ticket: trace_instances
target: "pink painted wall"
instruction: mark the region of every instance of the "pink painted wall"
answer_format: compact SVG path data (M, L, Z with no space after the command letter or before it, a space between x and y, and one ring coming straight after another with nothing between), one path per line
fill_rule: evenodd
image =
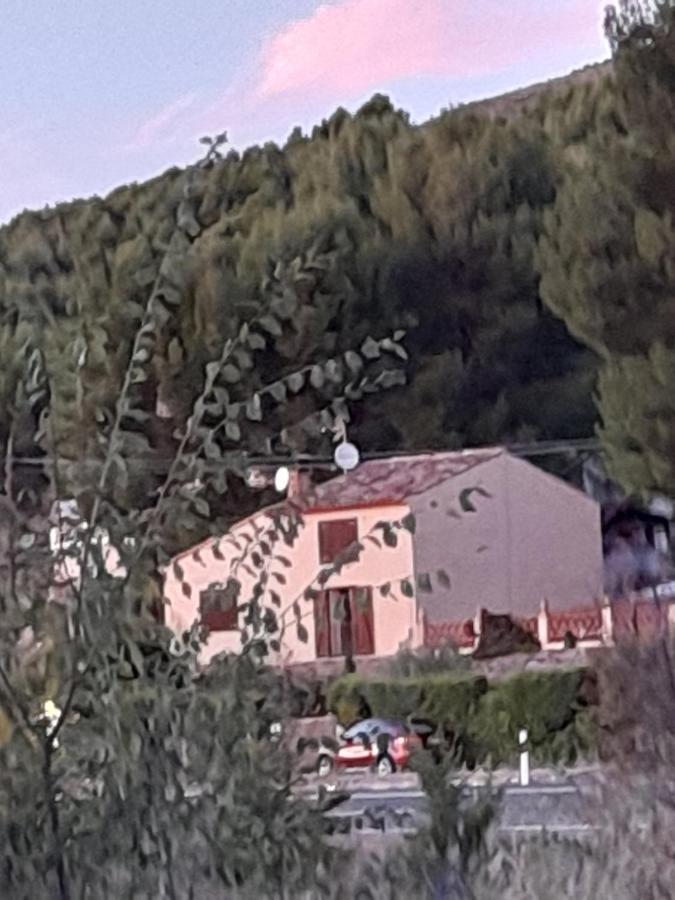
M473 617L481 606L494 613L513 613L520 616L536 615L545 597L553 610L586 606L602 594L602 548L599 506L586 495L524 461L504 453L410 500L416 517L415 562L417 574L445 569L451 580L450 591L435 587L431 595L420 594L419 601L431 622L456 621ZM481 486L490 496L471 495L476 512L462 512L459 501L462 490Z
M535 612L534 605L547 598L551 610L573 609L585 606L603 597L603 561L600 507L596 502L567 483L546 473L523 460L506 455L506 477L512 536L510 577L512 604L524 604Z
M304 526L291 548L279 540L271 554L281 554L291 562L290 568L278 562L270 569L285 578L285 584L278 583L272 575L270 587L280 595L282 603L277 613L285 622L278 661L289 663L310 662L316 658L316 639L314 625L313 603L302 597L304 590L313 584L322 567L319 561L318 525L320 521L357 517L360 541L379 521L399 522L410 510L405 504L304 514ZM373 589L373 607L375 656L393 655L405 641L409 641L414 645L421 643L422 633L415 598L404 597L394 583L414 575L412 537L405 529L398 529L398 546L379 548L367 541L357 562L345 566L339 575L333 575L325 587L377 586L390 581L395 587L390 596L382 597L377 589ZM171 566L165 575L166 625L181 633L198 619L199 596L212 582L227 581L239 552L225 538L218 543L224 560L215 559L212 540L200 546L198 559L189 551L177 558L191 589L191 596L186 596ZM233 632L212 632L203 651L202 662L223 651L237 652L241 646L240 633ZM239 524L229 533L233 536L253 535L256 528L270 527L271 521L265 511ZM296 598L300 606L302 621L309 639L304 643L298 638L291 607ZM242 584L241 600L257 580L239 568L237 576ZM262 603L271 606L269 593Z
M504 473L502 456L498 456L415 497L411 502L416 519L415 560L417 573L430 573L434 587L432 594L420 594L420 602L430 621L458 621L474 616L479 605L495 611L508 604L508 542L505 538L507 525L503 486ZM491 494L490 499L479 496L471 498L477 509L476 513L463 513L459 501L461 490L477 485ZM436 572L440 569L446 571L451 581L449 590L438 586Z

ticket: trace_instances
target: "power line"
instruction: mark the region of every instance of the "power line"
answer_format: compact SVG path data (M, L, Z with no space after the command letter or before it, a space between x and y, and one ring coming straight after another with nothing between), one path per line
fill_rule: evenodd
M333 455L300 453L290 454L256 454L243 451L226 451L221 459L200 459L201 463L210 468L217 468L238 462L246 466L279 466L291 464L302 466L316 465L334 467ZM596 438L576 438L524 443L505 443L499 445L516 457L530 458L577 453L592 453L601 451L601 442ZM41 468L49 468L55 465L70 466L101 466L104 460L90 456L75 459L31 456L0 456L0 465L4 466L9 462L18 466ZM438 448L430 449L408 450L397 449L378 451L366 451L361 454L362 461L378 460L444 453L472 452L484 448L472 447L459 449L454 447L444 450ZM173 463L175 456L124 456L124 463L152 469L167 468Z

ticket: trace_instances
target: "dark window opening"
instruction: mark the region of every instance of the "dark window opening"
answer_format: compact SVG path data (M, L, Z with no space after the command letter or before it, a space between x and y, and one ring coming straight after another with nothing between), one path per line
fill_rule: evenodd
M200 620L210 631L233 631L238 629L237 603L240 586L233 578L226 584L213 584L200 593Z
M358 541L358 529L357 518L320 522L318 527L319 543L319 554L321 564L329 564L335 562L338 556Z

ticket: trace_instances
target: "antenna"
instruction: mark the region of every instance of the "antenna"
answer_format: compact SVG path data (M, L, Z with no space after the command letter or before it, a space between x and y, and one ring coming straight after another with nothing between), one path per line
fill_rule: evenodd
M290 471L285 465L276 470L274 478L274 487L277 492L282 493L288 488L290 481Z
M356 468L360 461L360 454L358 448L353 444L347 441L343 441L335 448L334 458L335 464L345 473Z
M337 467L345 473L354 469L359 465L360 459L360 453L357 446L347 440L346 422L339 414L335 419L334 434L334 440L337 444L334 453L334 461Z

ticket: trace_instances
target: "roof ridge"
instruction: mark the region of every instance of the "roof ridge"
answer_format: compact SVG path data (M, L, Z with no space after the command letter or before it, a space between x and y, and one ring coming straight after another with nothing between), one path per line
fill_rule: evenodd
M349 490L361 489L370 495L389 484L395 476L393 470L398 467L404 470L427 463L431 465L442 464L451 460L465 460L467 464L454 473L444 468L430 475L425 484L420 484L414 473L410 473L404 482L394 485L395 490L387 493L388 498L400 502L424 492L449 479L464 473L474 467L496 458L508 452L505 447L491 446L478 448L449 451L433 451L380 458L372 458L361 463L350 478L350 473L343 473L316 486L313 492L313 499L325 502L330 500L331 493L342 493L349 494ZM344 505L336 496L334 501L336 506ZM361 496L362 501L368 498ZM370 473L370 480L366 477Z

